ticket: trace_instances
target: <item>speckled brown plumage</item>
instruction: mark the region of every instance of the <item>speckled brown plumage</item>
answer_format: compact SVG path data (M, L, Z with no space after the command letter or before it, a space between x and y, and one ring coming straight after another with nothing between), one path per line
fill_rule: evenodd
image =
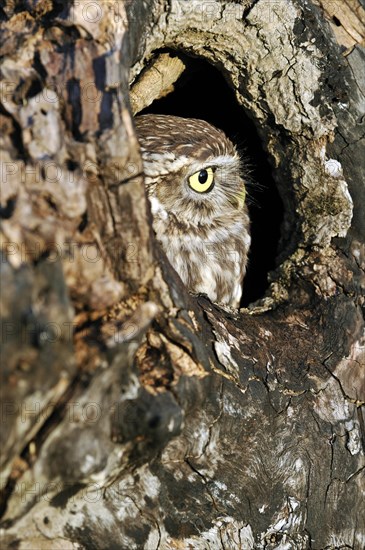
M242 290L242 282L246 269L248 251L250 244L248 211L245 202L245 189L241 162L235 147L223 132L202 120L181 118L168 115L143 115L136 118L136 129L141 148L147 187L153 218L153 226L157 237L175 269L191 293L206 293L212 301L238 307ZM205 191L200 191L211 182L211 187Z

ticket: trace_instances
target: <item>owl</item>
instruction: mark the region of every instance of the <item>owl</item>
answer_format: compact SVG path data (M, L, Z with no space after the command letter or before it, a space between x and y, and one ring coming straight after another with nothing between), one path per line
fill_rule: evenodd
M153 219L153 229L170 262L190 292L195 294L204 293L213 302L237 308L241 300L243 278L245 274L250 243L249 223L242 163L235 147L222 131L202 120L165 115L146 114L135 118L137 136L140 144L146 183Z

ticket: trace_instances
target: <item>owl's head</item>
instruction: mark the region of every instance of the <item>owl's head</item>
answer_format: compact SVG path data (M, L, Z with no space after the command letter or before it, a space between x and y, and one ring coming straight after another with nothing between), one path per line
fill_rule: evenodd
M143 115L135 118L137 134L140 143L147 187L153 210L157 208L175 214L179 219L188 220L192 223L207 223L218 218L223 218L243 209L245 202L245 189L240 158L234 146L224 133L203 120L182 118L168 115Z

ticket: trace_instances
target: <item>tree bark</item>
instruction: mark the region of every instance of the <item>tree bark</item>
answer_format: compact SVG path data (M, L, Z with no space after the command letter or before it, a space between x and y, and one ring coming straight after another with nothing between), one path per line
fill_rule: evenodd
M365 280L364 89L363 7L355 0L330 5L290 0L240 2L164 0L123 2L36 0L4 0L2 9L1 122L2 166L1 227L2 316L1 542L3 548L36 549L149 549L192 548L258 549L353 548L365 548L364 477L365 417L364 296ZM271 285L262 300L236 313L223 310L203 296L190 296L154 240L129 96L142 98L140 84L160 50L202 58L222 72L239 103L254 122L269 157L284 206L278 268L270 274ZM172 77L155 86L164 94L178 77Z

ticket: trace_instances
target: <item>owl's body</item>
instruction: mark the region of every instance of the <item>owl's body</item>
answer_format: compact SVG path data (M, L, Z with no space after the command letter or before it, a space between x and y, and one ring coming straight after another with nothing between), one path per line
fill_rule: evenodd
M213 302L238 307L242 291L242 281L246 271L247 255L250 244L248 211L245 202L245 188L241 173L241 163L235 148L224 133L202 120L181 118L168 115L143 115L136 118L136 128L141 148L148 195L150 199L154 231L169 260L191 293L206 293Z

